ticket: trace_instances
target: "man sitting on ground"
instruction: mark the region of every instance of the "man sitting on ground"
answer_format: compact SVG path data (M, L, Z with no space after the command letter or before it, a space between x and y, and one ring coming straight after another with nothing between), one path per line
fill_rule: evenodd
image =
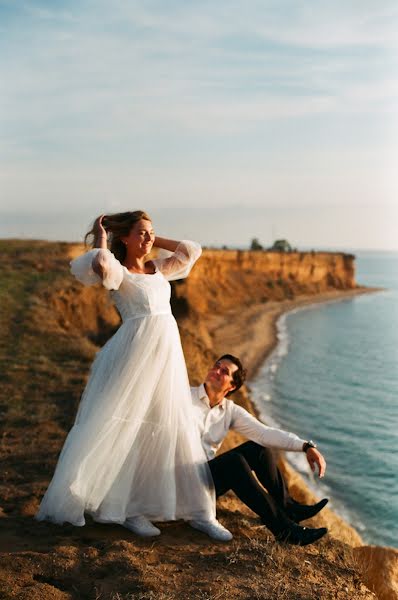
M300 521L310 518L319 512L329 500L325 499L311 506L299 504L290 495L272 452L269 448L306 453L307 460L312 470L317 466L320 478L324 476L326 465L325 459L312 441L303 440L294 434L266 426L244 409L225 397L241 388L246 374L239 359L231 355L227 354L219 358L209 371L203 384L197 387L191 387L192 398L203 445L208 459L217 497L221 496L229 490L233 490L240 500L261 518L262 522L275 536L277 540L298 545L307 545L319 539L327 532L326 528L309 528L298 525ZM191 526L220 541L229 541L233 535L217 521L190 521ZM217 457L216 453L229 429L235 430L251 440Z

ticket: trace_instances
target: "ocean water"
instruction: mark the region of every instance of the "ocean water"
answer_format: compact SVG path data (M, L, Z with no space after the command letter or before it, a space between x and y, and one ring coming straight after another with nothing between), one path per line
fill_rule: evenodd
M328 495L331 499L330 506L355 526L367 543L398 547L398 253L356 252L356 280L361 284L385 288L383 291L340 301L297 310L282 316L278 323L278 345L250 385L256 405L265 420L308 439L316 440L328 463L326 477L322 480L314 477L307 466L304 455L288 452L288 458L305 476L318 495Z

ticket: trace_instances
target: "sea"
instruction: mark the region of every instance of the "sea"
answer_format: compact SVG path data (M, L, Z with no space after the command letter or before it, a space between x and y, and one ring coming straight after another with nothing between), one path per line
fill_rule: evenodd
M287 458L302 474L319 497L330 497L329 506L353 525L366 543L398 548L398 252L353 252L356 257L356 283L383 289L380 291L322 304L315 304L286 313L277 321L278 344L253 380L249 384L255 404L265 422L296 433L302 438L315 440L327 461L327 475L321 480L311 473L303 454L287 452Z

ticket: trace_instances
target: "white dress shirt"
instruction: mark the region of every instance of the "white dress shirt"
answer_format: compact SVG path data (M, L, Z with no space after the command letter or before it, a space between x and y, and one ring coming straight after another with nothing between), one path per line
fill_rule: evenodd
M230 429L235 430L250 440L264 446L290 451L301 451L305 440L292 433L266 426L253 416L241 406L237 405L231 400L224 398L221 403L211 408L209 400L204 385L202 384L198 387L191 387L191 392L195 415L200 433L203 447L209 461L214 458L219 447Z

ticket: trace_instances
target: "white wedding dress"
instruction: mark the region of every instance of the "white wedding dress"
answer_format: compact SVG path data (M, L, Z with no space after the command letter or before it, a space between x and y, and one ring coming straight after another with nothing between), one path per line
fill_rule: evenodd
M106 275L102 283L109 290L123 321L119 329L97 354L91 368L90 376L82 397L75 423L65 442L51 483L42 501L36 518L61 524L65 522L80 526L85 525L84 512L88 513L101 522L123 523L127 518L142 515L154 521L185 519L215 519L215 501L213 484L194 419L188 378L177 325L170 308L170 280L186 277L201 252L200 245L184 240L170 257L154 260L156 271L153 275L130 273L109 250L93 249L71 262L71 271L79 281L88 286L102 281L92 268L92 260L100 251L106 261Z

